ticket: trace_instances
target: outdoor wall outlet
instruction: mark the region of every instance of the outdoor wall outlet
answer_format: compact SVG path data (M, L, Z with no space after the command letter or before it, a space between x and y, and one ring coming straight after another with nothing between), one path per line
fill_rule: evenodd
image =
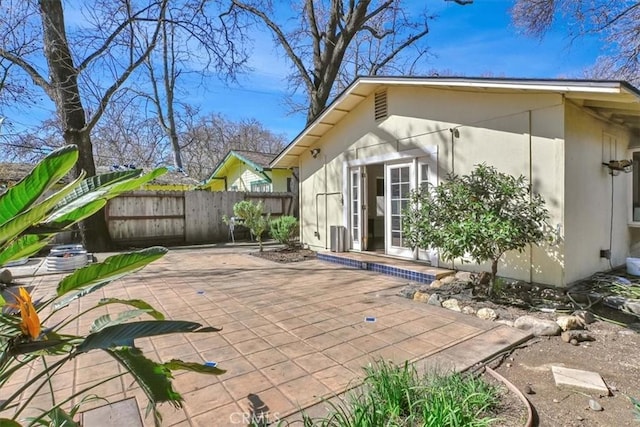
M611 251L608 249L601 249L600 252L600 258L610 259L611 257Z

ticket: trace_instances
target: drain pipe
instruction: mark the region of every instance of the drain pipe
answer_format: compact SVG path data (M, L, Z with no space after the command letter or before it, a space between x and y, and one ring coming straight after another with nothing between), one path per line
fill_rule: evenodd
M529 178L529 185L530 187L529 194L530 204L533 199L533 168L532 163L533 159L532 138L532 110L528 110L528 140L529 168L528 172ZM530 243L529 246L529 283L533 283L533 273L534 269L533 260L533 244Z

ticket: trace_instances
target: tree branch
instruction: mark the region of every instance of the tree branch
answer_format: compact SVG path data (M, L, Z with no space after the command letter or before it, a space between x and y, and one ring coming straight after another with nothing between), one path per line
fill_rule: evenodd
M417 34L406 39L403 43L399 45L388 55L381 61L376 64L374 64L371 70L371 75L377 75L380 69L384 67L388 63L403 50L423 37L428 34L429 28L425 22L425 29L421 32Z
M53 89L49 83L49 82L44 79L33 66L20 57L16 56L2 48L0 48L0 57L4 58L14 64L21 68L29 75L36 85L40 86L49 96L53 98Z
M103 114L112 96L124 83L135 69L146 60L155 47L160 31L162 27L167 6L169 0L162 0L161 4L160 15L157 21L158 23L154 31L151 41L143 53L135 62L130 64L124 72L120 76L105 92L99 103L96 111L92 117L87 122L85 129L90 132Z
M294 64L303 79L309 91L313 90L313 83L301 59L298 57L282 31L265 13L252 6L237 0L232 0L232 4L258 17L272 30L280 44L284 48L287 55Z
M463 6L473 4L474 0L446 0L444 1L450 2L454 2L458 4Z

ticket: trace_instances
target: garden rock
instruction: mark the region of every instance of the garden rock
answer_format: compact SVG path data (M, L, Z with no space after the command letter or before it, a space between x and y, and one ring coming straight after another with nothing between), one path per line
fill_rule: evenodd
M416 287L407 286L403 288L398 292L398 295L404 297L404 298L413 299L414 296L417 291Z
M561 339L566 343L570 343L575 340L577 343L587 341L595 341L594 337L585 332L574 330L569 330L561 333Z
M541 319L531 316L522 316L515 320L514 325L515 328L531 332L535 336L553 336L560 335L561 331L561 327L556 322L551 320Z
M591 312L584 310L579 310L572 313L572 316L575 316L581 319L584 325L587 325L595 322L595 320L596 320L594 316Z
M427 304L436 306L440 307L442 306L442 302L441 298L438 294L434 294L433 293L427 302Z
M637 315L640 315L640 300L633 300L629 299L624 303L623 308L625 310Z
M11 284L13 280L13 277L11 271L7 269L5 269L0 272L0 283L5 284Z
M499 323L510 327L514 327L514 321L502 319L498 319L497 321L496 319L496 323Z
M476 314L476 310L473 307L469 306L464 306L463 308L462 306L461 312L464 314L472 315Z
M440 280L434 280L430 285L431 288L436 289L440 288L445 284Z
M478 277L478 284L483 285L488 285L491 281L491 274L487 272L482 272Z
M416 291L413 296L413 300L419 302L428 302L431 296L430 294L419 291Z
M440 282L445 285L450 284L456 280L456 279L455 275L448 275L450 276L446 276L441 279L439 279Z
M600 404L600 403L593 399L590 399L589 402L589 409L591 409L593 411L602 411L603 409L603 408Z
M461 308L460 308L458 300L454 298L452 298L442 302L442 307L446 308L453 311L461 312Z
M498 318L498 314L493 309L489 308L480 308L477 313L477 317L483 320L490 320L492 321L497 319Z
M560 326L563 331L582 329L584 329L584 321L576 316L560 316L556 319L556 323Z
M472 280L472 273L464 271L457 271L455 275L455 279L459 281L471 282Z

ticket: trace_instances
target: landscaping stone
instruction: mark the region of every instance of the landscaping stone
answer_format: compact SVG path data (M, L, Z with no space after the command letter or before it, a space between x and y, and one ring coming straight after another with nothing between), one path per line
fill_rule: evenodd
M561 331L561 327L556 322L551 320L541 319L531 316L522 316L515 320L514 325L515 328L531 332L535 336L553 336L560 335Z
M442 307L446 308L453 311L461 312L461 308L460 308L458 300L454 298L450 298L442 302Z
M416 291L413 296L413 300L419 302L428 302L431 296L430 294L419 291Z
M595 320L596 320L594 316L591 312L584 310L579 310L572 313L572 316L575 316L581 319L584 324L587 325L595 322Z
M575 340L577 343L587 341L595 341L594 337L585 332L574 330L569 330L561 333L561 338L564 342L569 343Z
M404 297L404 298L413 299L414 296L417 291L417 289L410 285L402 288L398 293L398 295Z
M477 317L483 320L490 320L492 321L497 319L498 318L498 314L493 309L489 308L480 308L477 313Z
M5 269L0 272L0 283L7 284L11 284L13 279L13 277L11 271L7 269Z
M472 315L476 314L476 310L473 307L469 306L465 306L463 307L462 307L461 311L463 314Z
M593 411L602 411L603 409L603 408L599 402L598 402L594 399L590 399L589 402L589 409Z
M563 331L582 329L584 328L584 321L577 316L560 316L556 319L556 323L560 326Z
M510 327L514 327L514 321L503 319L499 319L494 322L499 323Z
M431 288L436 289L441 288L444 284L441 280L437 280L436 278L430 285Z
M471 272L462 271L458 271L455 275L455 279L459 281L471 282L473 280L473 276Z
M442 302L441 298L438 294L434 294L433 293L427 302L427 304L436 306L440 307L442 306Z
M456 279L455 275L448 275L450 276L446 276L438 280L444 285L446 285L451 283L455 281Z
M611 393L598 372L580 370L556 366L552 366L552 372L556 386L583 389L593 392L598 392L599 394L608 396Z
M625 303L623 307L623 309L637 315L640 315L640 300L636 300L628 299Z

